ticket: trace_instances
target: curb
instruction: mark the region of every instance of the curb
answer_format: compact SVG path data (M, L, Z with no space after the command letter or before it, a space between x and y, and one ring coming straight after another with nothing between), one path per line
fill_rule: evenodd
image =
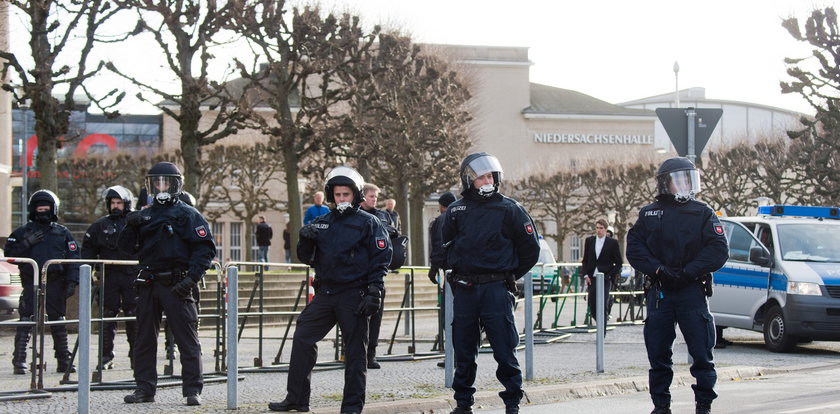
M527 401L523 406L554 403L578 399L593 398L618 395L648 390L648 376L637 376L618 379L603 380L572 384L563 384L526 387ZM367 414L383 414L406 413L432 414L447 413L456 406L452 397L438 398L413 399L367 404L364 411ZM782 367L735 366L717 369L718 380L739 381L745 378L758 377L797 371L820 370L840 366L840 363L815 363ZM496 392L482 391L475 394L475 409L491 409L504 407ZM688 373L675 374L671 386L686 386L695 383L694 378ZM336 409L313 410L313 413L339 413Z

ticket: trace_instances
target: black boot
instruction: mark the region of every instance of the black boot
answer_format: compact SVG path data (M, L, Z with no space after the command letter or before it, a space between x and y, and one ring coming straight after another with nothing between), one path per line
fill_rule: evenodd
M114 322L106 322L103 329L103 346L101 354L102 360L101 366L97 365L97 370L105 370L113 368L114 351L113 353L117 324ZM106 318L112 318L118 315L113 310L105 309L103 316Z
M655 407L651 414L671 414L670 405L671 404L655 404Z
M75 367L71 365L70 354L68 347L67 330L64 325L51 325L50 327L54 345L55 357L57 361L57 368L56 372L61 373L72 373L76 372ZM60 316L59 320L63 320L65 318Z
M710 414L711 412L711 402L698 402L700 401L696 402L696 409L695 413L698 414Z
M25 375L27 372L27 366L26 362L28 341L29 342L31 327L19 327L16 331L14 344L13 359L12 361L14 374L19 375Z

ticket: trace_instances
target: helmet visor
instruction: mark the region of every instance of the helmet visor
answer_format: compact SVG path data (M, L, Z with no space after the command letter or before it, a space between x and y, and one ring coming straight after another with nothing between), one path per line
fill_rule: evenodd
M501 181L502 175L502 169L501 165L496 157L488 155L482 156L471 161L466 167L464 173L468 178L471 181L488 173L495 172L499 173L499 181Z
M181 179L177 176L149 176L147 179L147 192L156 199L163 200L181 193Z
M668 174L668 192L676 196L681 196L685 197L692 196L700 191L700 178L699 171L695 169L691 169L689 170L685 170L675 171Z

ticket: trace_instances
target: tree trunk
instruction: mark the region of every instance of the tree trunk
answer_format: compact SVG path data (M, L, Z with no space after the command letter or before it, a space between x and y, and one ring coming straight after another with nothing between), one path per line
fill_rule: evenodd
M410 241L410 251L413 252L410 263L413 266L421 266L425 265L425 247L426 245L424 235L425 227L423 217L424 204L425 198L423 194L413 191L409 198L409 217L408 224L411 236Z
M288 208L290 228L290 244L292 257L292 261L299 263L296 251L299 229L303 226L302 213L301 196L299 188L298 179L299 170L298 163L299 161L296 153L289 146L283 152L288 202Z

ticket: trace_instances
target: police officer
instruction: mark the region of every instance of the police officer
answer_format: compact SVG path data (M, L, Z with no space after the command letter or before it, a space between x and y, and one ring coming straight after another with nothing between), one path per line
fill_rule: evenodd
M498 394L503 400L508 414L519 413L519 403L523 395L521 373L515 351L519 338L513 315L515 281L527 273L537 261L540 249L533 220L519 203L499 193L503 172L497 157L481 152L468 155L461 164L460 171L463 197L449 205L442 230L442 240L447 249L448 262L452 269L450 280L454 295L454 316L452 334L455 356L454 397L458 405L452 414L472 413L475 389L476 363L480 341L480 331L483 327L492 347L495 359L498 363L497 377L506 389Z
M368 338L368 318L379 310L382 302L383 278L388 270L392 250L388 235L378 219L359 209L362 198L363 179L353 168L342 166L333 169L328 175L325 187L327 201L335 206L328 214L316 218L301 229L297 250L299 259L315 268L315 296L299 316L294 336L287 383L288 394L282 402L270 402L269 409L275 411L309 411L311 372L317 359L317 344L337 323L342 333L345 350L345 381L341 413L361 413L364 407L366 383L366 349Z
M637 221L628 233L627 258L632 266L648 276L651 283L647 293L647 318L644 330L646 348L651 367L649 371L650 392L656 414L670 413L671 396L669 389L673 377L672 362L672 345L675 338L675 324L679 324L693 361L690 371L697 381L693 386L697 413L710 413L712 400L718 396L713 389L717 379L713 359L713 349L715 342L715 327L713 318L709 311L706 290L711 282L709 275L723 266L728 257L728 246L722 225L712 210L705 204L694 199L696 193L700 191L700 175L693 163L686 158L672 158L663 162L656 173L657 189L656 201L642 208Z
M131 191L124 187L117 185L106 189L103 195L107 215L98 219L89 227L84 236L81 252L82 259L136 260L136 256L127 254L118 249L117 241L120 233L126 225L126 215L132 210L131 205L133 197ZM107 318L117 317L121 309L126 317L136 316L136 294L133 286L136 270L134 266L105 265L103 281L104 297L103 316ZM103 346L101 353L101 369L109 369L113 367L114 351L114 340L117 328L116 322L109 322L104 325ZM136 331L135 321L126 321L126 335L129 346L129 358L133 362L133 349Z
M405 250L395 251L399 247L392 240L400 235L396 228L396 223L392 221L392 216L385 211L376 208L378 198L380 190L378 186L370 183L364 183L362 190L363 199L360 205L360 209L378 218L385 228L392 241L393 254L405 254ZM367 353L367 369L380 369L381 365L376 358L376 350L378 342L384 310L384 304L375 314L371 315L369 323L369 333ZM385 299L386 291L383 286L382 296L383 304ZM388 269L392 269L390 263Z
M28 204L28 223L18 228L8 237L4 249L6 255L10 257L24 257L34 259L42 270L45 261L56 259L79 259L79 249L69 230L56 222L59 214L60 200L54 193L48 190L38 190L30 198ZM46 310L48 321L65 320L66 308L66 299L73 295L79 280L79 263L50 265L46 279ZM19 303L20 321L33 321L36 302L32 286L34 274L30 265L19 265L23 289ZM50 325L57 365L57 372L76 372L70 362L70 353L68 349L67 330L66 325ZM19 326L16 331L13 358L13 369L15 374L26 374L26 350L32 326Z
M160 328L161 315L164 311L179 349L183 383L182 391L188 405L201 405L200 396L203 386L200 343L196 332L197 314L193 296L193 289L210 265L217 251L207 222L199 212L179 199L183 182L179 169L172 163L162 162L155 165L148 171L146 187L153 199L152 206L127 214L127 224L119 238L119 247L126 252L137 254L141 269L135 283L138 295L137 310L137 336L134 349L136 390L124 398L125 403L154 402L157 379L157 344Z

